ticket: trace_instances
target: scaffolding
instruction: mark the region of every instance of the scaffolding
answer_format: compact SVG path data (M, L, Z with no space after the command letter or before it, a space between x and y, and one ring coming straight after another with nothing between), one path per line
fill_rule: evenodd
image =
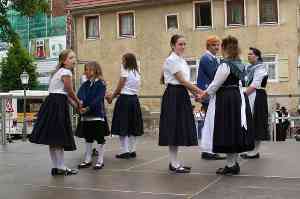
M18 34L20 36L21 40L22 43L25 48L29 49L29 43L31 39L40 38L50 37L55 36L61 36L66 34L66 16L61 16L55 17L47 15L44 13L40 13L35 15L31 17L23 16L19 13L12 9L8 11L7 16L13 28Z

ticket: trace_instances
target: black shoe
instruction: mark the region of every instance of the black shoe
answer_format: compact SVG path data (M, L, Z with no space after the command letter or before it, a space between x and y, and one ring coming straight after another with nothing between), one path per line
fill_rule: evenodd
M94 170L99 170L103 168L104 167L104 163L96 163L94 167L93 166Z
M130 153L121 153L123 154L118 154L117 153L116 158L121 159L130 159L131 158Z
M57 169L55 175L52 176L62 175L67 176L71 175L75 175L79 172L77 171L79 170L73 169L66 168L65 170L61 169Z
M191 167L180 166L176 168L174 167L170 164L169 165L169 170L176 173L190 173L191 171Z
M259 159L260 158L260 154L258 152L256 155L252 156L249 155L245 153L246 154L241 154L240 157L244 159Z
M232 167L225 166L224 168L219 168L216 172L216 174L225 175L238 175L240 172L240 167L238 163L237 163Z
M137 156L136 152L131 152L130 155L131 158L136 158Z
M78 166L79 169L85 168L89 168L92 164L92 162L86 163L88 162L83 161L85 162L80 163Z
M51 171L51 175L53 176L57 175L57 170L59 169L55 168L52 168Z
M223 157L218 154L203 152L202 151L201 157L202 159L209 160L223 160L227 158L225 157Z
M92 156L98 156L99 154L99 153L96 149L95 147L92 152Z

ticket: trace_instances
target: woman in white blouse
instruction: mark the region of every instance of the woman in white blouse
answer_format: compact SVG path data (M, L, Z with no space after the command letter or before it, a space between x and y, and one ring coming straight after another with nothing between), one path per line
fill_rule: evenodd
M255 149L252 151L241 155L242 158L247 159L255 159L260 157L259 148L261 141L270 139L269 129L268 124L268 109L267 94L265 90L267 83L268 75L268 71L266 66L263 62L262 58L261 51L255 48L250 47L248 55L248 60L250 64L247 67L246 72L247 72L246 76L245 81L247 88L245 92L249 98L251 109L253 117L255 133Z
M30 142L40 144L49 145L49 149L50 155L53 165L51 172L52 176L59 175L72 175L77 174L78 170L67 168L64 163L64 151L72 151L76 150L76 147L72 130L69 109L68 99L80 110L82 106L80 101L73 90L72 81L72 73L71 71L75 65L76 59L74 52L69 49L65 49L59 56L59 63L55 72L50 80L49 89L49 95L41 107L38 114L37 120L35 124L30 138Z
M121 153L117 154L116 157L122 159L136 158L137 155L136 150L136 137L144 134L143 125L143 121L141 109L140 104L138 97L141 83L141 76L140 72L135 55L131 53L127 53L122 57L122 61L120 77L117 88L115 90L112 95L107 97L109 104L116 97L119 95L114 108L111 131L113 135L118 135L120 139L121 149Z
M170 45L172 50L171 54L166 60L163 67L163 73L162 80L166 85L166 89L162 98L159 131L159 146L169 146L169 156L170 160L169 165L169 170L178 173L190 173L191 168L180 164L177 158L178 150L179 146L198 146L197 137L191 101L188 91L189 91L195 95L200 95L202 91L190 82L190 69L183 57L186 44L185 38L180 35L174 35L171 39Z
M238 162L238 153L248 151L254 149L254 138L251 113L249 102L247 97L243 92L239 82L244 79L244 72L245 68L239 57L240 52L239 48L238 41L235 37L229 36L222 40L222 53L224 58L218 68L213 81L206 90L201 97L203 99L209 95L210 97L209 105L203 129L203 136L201 141L201 145L204 150L216 153L227 153L227 159L226 166L217 170L216 174L227 175L232 175L239 174L240 170Z

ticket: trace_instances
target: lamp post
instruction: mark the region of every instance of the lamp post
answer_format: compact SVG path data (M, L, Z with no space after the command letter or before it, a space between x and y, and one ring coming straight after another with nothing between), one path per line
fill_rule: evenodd
M26 89L29 81L29 77L28 73L24 70L22 74L20 76L21 82L23 86L24 91L23 104L23 110L24 116L23 121L22 136L22 140L25 141L26 141L27 134L27 130L26 115Z

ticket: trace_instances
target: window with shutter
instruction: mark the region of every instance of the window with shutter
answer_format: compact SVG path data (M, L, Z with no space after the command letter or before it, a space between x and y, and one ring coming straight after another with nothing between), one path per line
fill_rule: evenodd
M227 21L227 26L244 25L245 25L245 9L244 0L226 0Z
M270 24L277 23L278 23L278 0L259 0L259 8L260 24L265 24L272 23Z

